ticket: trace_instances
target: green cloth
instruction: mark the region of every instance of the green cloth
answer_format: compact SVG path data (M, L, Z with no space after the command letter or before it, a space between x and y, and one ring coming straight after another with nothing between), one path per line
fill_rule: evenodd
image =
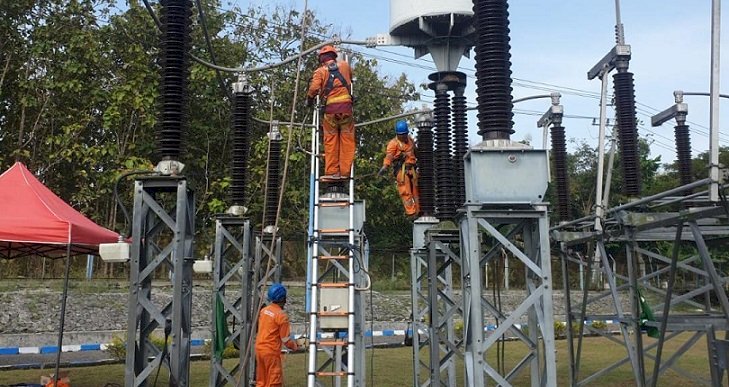
M224 305L220 294L216 294L216 301L214 307L215 325L215 329L213 343L213 354L217 359L221 359L226 346L226 339L229 337L230 333L228 329Z
M656 322L655 316L650 306L643 296L639 289L637 289L640 302L640 323L641 329L646 329L648 337L656 338L660 338L660 333L657 327L650 326L646 326L645 322L649 321Z

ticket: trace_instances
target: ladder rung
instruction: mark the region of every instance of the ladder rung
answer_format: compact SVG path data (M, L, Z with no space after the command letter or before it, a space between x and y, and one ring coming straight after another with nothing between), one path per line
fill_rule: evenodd
M337 346L344 346L348 345L348 342L344 341L319 341L318 344L320 346L332 346L336 347Z
M349 286L349 283L345 282L340 282L342 283L318 283L319 287L324 288L345 288Z
M317 230L319 233L326 234L345 234L349 232L351 230L347 229L319 229Z
M342 177L344 176L335 177L326 175L322 175L318 177L318 178L320 182L330 183L339 182L345 182L351 179L349 178L351 177Z
M328 202L320 202L319 205L321 207L348 207L349 203L348 198L346 201L342 201L336 202L332 201Z
M350 259L350 256L346 255L336 255L332 256L317 256L316 258L319 260L345 260Z
M335 317L348 316L350 312L346 311L321 311L316 313L321 317Z
M315 373L317 374L315 375L320 376L326 377L331 376L346 376L349 374L345 371L339 371L335 372L331 371L320 371Z

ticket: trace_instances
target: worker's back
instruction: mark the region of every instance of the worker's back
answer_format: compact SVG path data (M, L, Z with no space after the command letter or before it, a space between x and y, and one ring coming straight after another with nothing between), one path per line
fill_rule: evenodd
M282 348L282 338L289 338L290 332L289 320L287 313L277 304L273 303L260 310L258 324L258 333L256 337L255 351L259 353L268 352L280 352Z
M351 69L349 65L346 61L331 61L321 65L314 73L310 87L309 96L320 94L326 101L327 105L335 103L350 103L352 101L349 88L351 84ZM331 73L329 69L333 64L343 79L336 77L331 77Z

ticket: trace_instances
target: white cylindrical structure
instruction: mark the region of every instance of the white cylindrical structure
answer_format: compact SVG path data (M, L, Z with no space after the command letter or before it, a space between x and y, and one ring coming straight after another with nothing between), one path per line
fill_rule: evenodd
M418 28L418 20L422 17L446 17L450 18L450 14L457 15L463 15L469 17L469 24L473 14L473 2L470 0L451 0L447 1L439 0L390 0L390 31L391 35L401 35L408 32L411 29L417 32L421 32Z
M473 25L473 4L471 0L390 0L390 38L393 43L415 48L415 59L430 53L438 71L457 71L459 61L461 56L467 53L474 44L475 29Z

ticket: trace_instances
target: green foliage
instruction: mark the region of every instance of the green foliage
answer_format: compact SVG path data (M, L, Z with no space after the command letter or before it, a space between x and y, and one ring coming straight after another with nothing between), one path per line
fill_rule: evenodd
M22 0L0 5L0 135L0 169L4 170L17 159L25 162L56 194L97 222L116 231L125 228L112 195L115 180L127 170L150 170L155 163L155 134L159 105L159 32L143 6L132 0L123 11L112 0L46 0L39 2ZM185 174L196 193L196 245L199 256L210 249L214 233L213 215L227 210L230 179L230 101L218 82L216 72L193 61L190 71L190 112L182 159L186 165ZM309 38L299 41L301 12L282 6L261 6L223 11L219 0L203 0L207 23L218 63L228 66L254 66L277 62L298 53L301 45L309 47L335 32L312 12L307 13ZM252 73L249 80L254 89L254 114L258 119L289 121L293 106L293 122L310 121L312 112L303 106L309 75L318 66L315 55L306 56L298 87L298 99L294 101L296 61L271 70ZM357 79L355 117L358 123L402 112L404 103L419 98L414 86L405 76L391 77L380 74L377 62L352 51L351 59ZM310 131L299 125L281 128L285 147L292 141L279 227L288 240L304 240L308 216L309 156L295 149L299 142L306 149ZM368 202L369 235L374 248L408 248L410 235L393 182L385 179L363 179L358 181L358 196ZM250 182L247 205L254 223L261 221L268 142L265 134L269 127L255 124L251 136ZM356 130L359 143L356 167L359 176L375 173L381 163L385 143L391 136L391 121ZM193 16L192 53L201 58L210 58L197 18ZM303 277L300 256L287 256L292 277ZM132 200L130 179L120 184L120 197L129 208ZM227 89L237 75L222 73ZM3 272L23 274L10 266Z
M240 354L239 350L234 347L232 343L229 343L223 352L223 359L237 358ZM203 353L206 358L210 358L212 355L212 340L206 340L203 349Z
M126 341L118 336L114 336L111 341L111 343L108 343L104 351L108 353L115 359L122 361L126 359Z
M581 324L578 322L572 322L571 327L571 333L573 336L574 337L580 334Z
M126 340L118 336L113 336L111 342L112 343L107 344L106 349L103 350L108 353L115 359L122 361L126 359ZM152 335L149 339L152 345L153 345L160 350L164 349L165 339L162 337ZM171 337L168 337L167 344L171 343Z
M605 321L599 320L595 320L591 322L591 327L596 330L599 331L605 331L607 328L607 324Z
M556 338L560 338L565 337L567 327L565 322L558 321L554 321L554 334Z
M456 319L454 322L454 327L455 335L460 338L463 338L464 328L465 327L463 319Z
M378 291L406 290L410 289L412 285L409 278L401 278L397 277L394 279L387 277L374 281L372 285L373 290Z

